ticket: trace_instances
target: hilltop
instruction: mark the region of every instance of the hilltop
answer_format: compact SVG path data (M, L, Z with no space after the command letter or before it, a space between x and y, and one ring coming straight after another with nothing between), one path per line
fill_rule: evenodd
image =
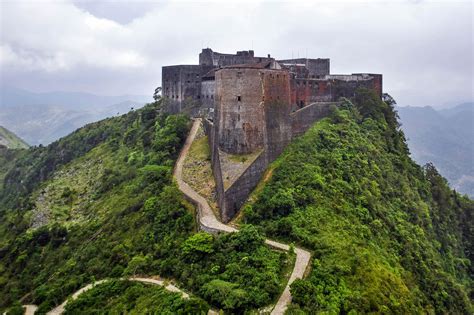
M271 308L282 293L295 260L292 249L305 248L311 252L310 268L291 285L292 304L287 311L291 314L370 312L414 313L471 313L472 253L473 201L454 192L431 164L421 167L412 161L393 107L368 90L359 90L356 97L329 108L327 115L293 140L268 168L230 229L241 231L228 234L209 234L198 230L202 223L195 216L203 210L188 202L171 174L180 153L186 146L194 155L184 161L188 183L216 208L216 185L212 183L210 141L202 129L194 143L183 145L197 134L189 133L191 122L187 116L163 114L163 100L127 114L87 125L46 147L35 147L28 150L1 150L0 157L6 162L0 172L4 184L0 188L0 308L19 312L21 304L37 304L40 315L62 303L73 292L97 280L112 279L101 283L66 306L66 312L92 312L105 308L119 312L141 313L153 311L157 304L169 312L199 313L219 308L228 313L241 313ZM171 282L189 295L189 299L161 288L121 279L137 276ZM287 251L269 247L267 237L285 244L296 244Z

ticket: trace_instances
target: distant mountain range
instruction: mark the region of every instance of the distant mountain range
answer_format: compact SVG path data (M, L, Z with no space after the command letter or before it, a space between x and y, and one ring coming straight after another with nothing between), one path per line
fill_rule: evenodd
M453 188L462 193L474 196L474 103L464 103L451 108L438 110L428 106L424 107L399 107L397 108L408 143L413 158L421 165L432 162L443 176L447 178Z
M11 149L15 149L28 148L28 144L13 133L5 128L1 126L0 127L0 148L5 147Z
M138 95L105 96L76 92L59 92L37 93L11 87L0 87L0 124L12 131L31 145L46 145L89 123L119 114L127 113L131 108L138 108L152 101L152 96Z

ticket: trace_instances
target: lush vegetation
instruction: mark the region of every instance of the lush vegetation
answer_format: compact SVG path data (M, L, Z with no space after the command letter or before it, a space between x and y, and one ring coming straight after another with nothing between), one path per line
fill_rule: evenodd
M209 307L206 302L195 298L183 299L180 293L172 293L159 286L129 281L113 280L98 285L82 294L75 300L67 304L65 314L97 314L104 313L104 309L110 314L156 314L158 309L160 314L207 314Z
M161 104L157 102L122 116L108 119L89 125L46 147L35 147L17 154L4 152L3 158L9 161L4 170L4 184L0 191L0 310L16 305L31 303L39 305L38 313L44 313L65 300L71 293L95 280L140 275L158 275L178 281L178 286L204 299L213 305L237 313L247 309L261 307L276 299L283 287L285 275L291 264L288 254L273 251L264 244L261 234L250 226L235 234L214 236L196 232L193 207L185 201L172 179L172 168L189 129L189 119L181 115L167 115L159 113ZM121 304L125 297L118 296L111 298ZM130 292L124 287L125 296Z
M410 159L403 133L399 129L396 114L391 105L381 101L368 91L360 90L352 103L347 101L343 107L334 110L332 116L317 123L303 136L290 145L285 152L269 169L268 182L259 186L253 197L253 201L245 207L245 221L262 226L267 235L289 242L295 242L313 251L312 269L307 279L295 281L292 286L293 304L288 312L293 314L336 313L439 313L472 314L473 310L469 295L472 284L473 267L472 262L474 249L472 245L474 202L452 191L431 164L421 168Z

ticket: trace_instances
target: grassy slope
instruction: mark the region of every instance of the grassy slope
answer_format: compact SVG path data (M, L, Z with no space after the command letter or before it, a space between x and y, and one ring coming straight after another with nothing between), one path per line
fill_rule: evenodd
M185 206L180 193L172 183L171 169L187 130L187 119L174 116L167 118L157 116L154 105L124 116L92 124L45 148L34 148L15 162L15 168L6 175L4 188L0 193L2 199L0 213L2 217L0 228L1 240L0 267L2 271L0 296L2 305L6 306L23 297L40 305L40 311L44 311L61 302L68 294L95 278L126 275L128 264L134 256L141 257L153 247L161 245L164 251L179 246L175 244L184 241L193 228L192 216ZM175 220L171 222L157 222L140 211L146 199L155 195L161 196L161 204L169 205L173 209L161 209L162 215L166 215L166 211L173 211ZM37 228L30 227L38 213L47 219L38 221ZM167 240L154 240L154 234L163 230Z
M337 111L331 117L317 123L303 136L295 141L271 167L265 185L260 185L245 211L244 221L261 225L269 235L301 244L314 252L312 271L307 279L296 281L292 287L294 305L290 313L346 312L371 313L411 313L438 312L468 313L473 310L468 297L472 283L469 279L471 246L473 202L453 193L432 167L422 169L409 159L402 132L396 131L395 115L389 107L366 94L358 100L358 107Z
M0 145L3 145L2 144L11 149L24 149L29 147L29 145L13 133L5 128L1 126L0 127Z
M178 280L178 285L218 307L235 311L261 307L270 303L280 293L290 261L288 255L273 251L265 245L258 231L250 227L232 235L213 236L201 233L195 234L194 209L186 202L172 180L172 167L187 134L189 120L182 116L158 116L156 104L134 112L89 125L46 147L32 148L11 161L0 194L0 310L20 302L38 304L40 314L60 303L71 293L94 280L109 277L125 277L133 274L158 275Z

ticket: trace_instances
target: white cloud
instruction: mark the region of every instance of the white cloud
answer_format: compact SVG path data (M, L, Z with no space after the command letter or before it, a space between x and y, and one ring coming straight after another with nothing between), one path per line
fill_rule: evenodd
M278 58L287 58L292 56L330 57L333 72L343 73L358 72L379 72L384 74L385 89L404 105L434 105L472 98L473 45L472 40L472 6L471 2L391 1L361 2L357 1L204 1L136 1L132 4L122 1L73 1L1 3L1 35L0 64L2 68L2 81L36 90L79 89L108 94L135 93L149 93L160 83L161 65L196 62L201 48L208 46L217 51L230 52L253 48L260 56L269 53Z

